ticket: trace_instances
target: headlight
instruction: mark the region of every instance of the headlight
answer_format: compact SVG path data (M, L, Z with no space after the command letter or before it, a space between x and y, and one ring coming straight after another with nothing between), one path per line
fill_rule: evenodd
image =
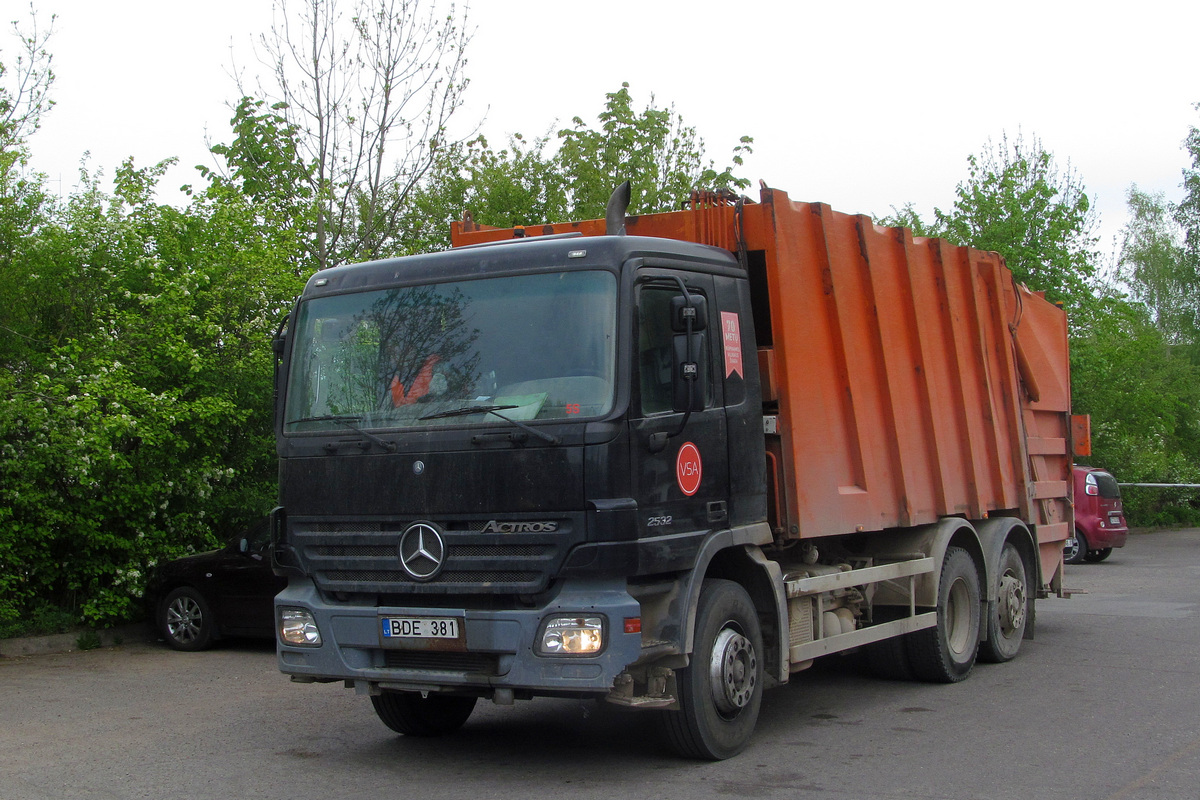
M307 609L291 607L280 607L279 612L279 630L281 640L287 644L301 646L320 646L322 642L320 631L311 613Z
M553 617L547 620L540 637L539 652L543 655L591 655L599 653L604 647L603 617L573 617Z

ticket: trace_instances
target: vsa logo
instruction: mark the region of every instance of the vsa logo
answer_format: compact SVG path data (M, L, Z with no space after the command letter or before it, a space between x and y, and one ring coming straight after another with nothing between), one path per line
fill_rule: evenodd
M559 523L553 521L533 522L499 522L491 519L483 528L483 533L541 533L556 532Z

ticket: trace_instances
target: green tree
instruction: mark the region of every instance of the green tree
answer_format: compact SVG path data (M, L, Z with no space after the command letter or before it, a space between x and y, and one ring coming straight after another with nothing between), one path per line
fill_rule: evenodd
M1149 195L1132 186L1128 194L1129 220L1126 224L1119 256L1119 279L1129 287L1134 299L1142 303L1167 343L1187 349L1200 345L1200 331L1197 326L1200 309L1200 278L1185 239L1186 232L1176 221L1184 215L1170 205L1162 194Z
M1191 158L1191 165L1183 170L1183 179L1184 197L1180 204L1173 209L1176 222L1183 229L1188 259L1194 269L1200 272L1200 128L1192 125L1184 143L1185 149ZM1200 110L1200 103L1196 103L1195 109Z
M196 167L210 183L204 194L206 206L213 209L237 207L257 223L256 230L266 233L276 244L275 253L278 266L287 268L294 275L309 275L320 266L315 254L314 234L319 211L312 188L312 165L304 161L300 154L299 131L282 115L280 106L267 107L265 101L242 97L230 122L234 136L231 144L217 143L209 149L224 162L223 168Z
M226 162L184 208L156 204L156 187L171 159L145 169L128 160L115 171L112 194L100 190L100 177L81 170L81 188L62 202L44 192L43 177L27 169L27 138L51 106L47 32L22 38L22 57L0 86L0 389L7 401L0 405L0 629L49 602L93 623L117 622L136 615L146 568L158 560L213 546L221 536L271 505L275 492L270 335L315 264L304 256L311 249L311 198L304 190L308 167L297 152L294 129L276 110L247 98L234 114L234 142L214 149Z
M29 30L13 21L13 33L19 45L11 68L0 59L0 365L10 364L30 348L37 333L36 324L21 296L28 279L18 266L24 259L31 235L45 223L51 201L45 192L41 178L28 170L27 137L40 127L42 116L54 106L49 94L54 80L52 57L46 46L53 33L53 16L49 28L39 28L36 13L31 4Z
M596 218L604 216L606 205L613 188L627 178L631 183L631 213L650 213L674 209L696 189L742 189L749 185L749 180L735 176L733 170L743 165L743 156L752 152L752 137L743 136L733 150L730 165L718 172L712 160L706 160L704 142L672 107L656 108L653 95L649 105L639 113L635 111L628 83L623 83L619 91L607 93L604 110L598 115L599 128L593 128L578 116L573 118L572 127L559 130L560 147L555 161L566 180L570 205L568 214L574 218Z
M936 221L928 230L955 242L1000 253L1018 281L1072 307L1087 303L1091 297L1097 261L1094 212L1082 182L1069 166L1060 171L1053 157L1035 136L1027 146L1020 134L1013 142L1005 136L998 147L989 142L980 156L968 156L968 179L957 186L955 204L948 213L935 208Z
M566 179L555 160L547 154L549 139L544 137L529 142L521 134L514 134L505 149L493 150L483 136L448 147L439 160L425 185L414 194L405 216L403 252L414 253L445 249L450 246L449 223L469 212L476 223L503 227L565 219L569 215Z
M1072 315L1071 359L1073 412L1092 416L1093 453L1084 461L1113 470L1122 482L1200 483L1200 372L1183 350L1171 344L1145 305L1107 292L1093 303L1082 306ZM1126 508L1133 525L1147 525L1196 519L1196 511L1183 502L1156 492L1126 492Z
M922 219L914 204L907 203L898 209L893 207L892 214L878 217L877 223L884 226L909 228L914 236L925 237L932 237L940 235L935 222L931 224Z
M510 135L507 148L494 151L483 137L445 148L427 182L415 195L406 213L404 252L418 252L449 247L448 223L469 211L476 222L500 227L602 217L613 189L626 178L632 183L631 213L649 213L676 209L695 189L742 189L750 182L733 174L751 150L751 137L743 137L734 150L730 165L718 172L711 160L706 159L703 140L671 109L659 109L652 104L639 114L634 112L627 83L617 92L607 94L598 129L593 129L576 116L573 128L558 131L559 148L552 153L550 135L527 141L521 134Z
M153 202L156 185L169 161L141 170L128 161L116 171L113 196L102 193L94 177L60 209L45 210L45 220L25 238L11 270L22 277L23 318L30 332L18 357L6 360L0 387L11 400L0 409L0 624L49 601L98 624L134 616L146 568L157 560L213 546L217 537L270 505L274 494L270 336L288 299L299 291L303 279L277 265L295 260L289 235L263 224L258 211L241 196L217 185L181 210Z
M1129 219L1123 231L1117 273L1118 285L1129 293L1130 303L1140 311L1140 326L1114 334L1098 351L1104 356L1095 369L1085 365L1075 374L1074 387L1085 403L1088 393L1109 397L1106 413L1111 415L1111 427L1097 435L1097 462L1120 468L1124 480L1191 484L1200 480L1200 131L1192 126L1184 143L1193 163L1183 170L1184 197L1178 205L1170 202L1161 194L1147 194L1133 185L1128 192ZM1176 522L1196 523L1200 518L1196 496L1148 489L1127 491L1126 502L1134 520L1141 523ZM1114 320L1094 319L1091 331L1100 331Z
M1128 195L1129 221L1125 227L1119 258L1119 276L1135 298L1146 305L1155 323L1171 344L1187 350L1195 363L1200 364L1200 130L1192 126L1184 143L1193 163L1183 170L1183 199L1177 204L1171 203L1161 194L1149 195L1132 186Z

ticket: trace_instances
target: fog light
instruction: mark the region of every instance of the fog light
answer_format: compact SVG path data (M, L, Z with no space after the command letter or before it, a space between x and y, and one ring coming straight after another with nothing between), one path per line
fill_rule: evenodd
M282 642L292 645L316 647L322 644L321 634L313 616L310 611L302 608L288 607L280 607L279 612L279 629Z
M603 619L599 617L554 617L547 621L542 633L539 651L544 655L590 655L598 653L603 649Z

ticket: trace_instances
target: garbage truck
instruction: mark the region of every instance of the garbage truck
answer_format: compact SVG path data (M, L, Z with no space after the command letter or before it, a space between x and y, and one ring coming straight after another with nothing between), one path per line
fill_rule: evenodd
M962 681L978 661L1007 662L1035 632L1035 600L1063 593L1063 547L1071 532L1071 454L1087 429L1071 417L1066 321L1063 309L1016 282L999 255L912 234L763 186L758 201L721 192L695 193L678 211L629 216L627 183L615 191L604 219L497 229L465 219L453 224L451 250L340 266L314 273L275 337L279 503L272 515L273 567L288 583L275 599L278 665L294 682L342 682L370 700L383 724L406 736L438 736L461 728L480 699L504 706L536 697L592 698L656 716L667 746L685 757L717 760L737 755L751 739L765 691L787 684L818 658L855 651L881 676L939 682Z

